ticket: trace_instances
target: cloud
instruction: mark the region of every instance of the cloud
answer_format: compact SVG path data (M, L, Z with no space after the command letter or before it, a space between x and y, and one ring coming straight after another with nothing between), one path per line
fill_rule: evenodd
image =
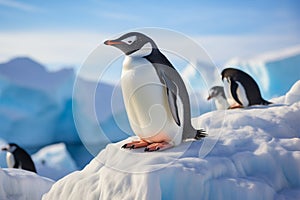
M0 6L3 5L1 6L6 6L12 8L18 9L19 10L32 12L30 11L36 11L41 10L37 7L32 5L17 1L13 0L0 0Z
M0 46L2 47L0 50L0 62L4 62L13 57L20 56L28 56L33 58L47 65L57 65L55 64L64 65L80 65L85 59L89 54L89 53L105 40L103 39L108 38L102 34L76 31L64 32L45 31L43 32L32 31L34 32L27 31L29 32L10 32L0 33Z
M94 49L112 34L105 33L89 32L77 30L62 31L46 31L0 32L0 63L17 56L29 56L36 59L41 62L48 65L54 64L65 65L75 65L79 66ZM195 52L195 48L187 46L183 41L173 42L177 40L168 35L159 35L157 32L157 35L153 35L159 47L174 47L171 45L178 45L177 48L187 54L199 55L203 53L203 59L207 59L204 54L208 54L215 63L223 65L229 60L235 57L244 58L250 58L265 52L272 50L280 50L284 48L300 44L299 38L295 36L279 36L257 35L237 36L229 35L207 36L197 36L189 37L202 46L203 52ZM191 69L183 73L189 74L192 73Z
M254 34L252 35L227 35L205 36L197 36L193 37L206 51L215 63L219 65L224 64L229 60L236 57L240 58L245 59L251 58L266 52L277 50L281 51L283 49L288 48L300 43L300 38L296 35L280 35Z

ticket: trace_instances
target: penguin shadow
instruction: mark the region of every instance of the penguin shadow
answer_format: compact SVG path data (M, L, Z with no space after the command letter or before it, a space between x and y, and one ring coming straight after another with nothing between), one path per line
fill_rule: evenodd
M266 109L276 107L280 107L287 106L287 104L283 104L279 103L281 104L276 104L262 105L253 105L245 108L241 108L246 110L261 109Z

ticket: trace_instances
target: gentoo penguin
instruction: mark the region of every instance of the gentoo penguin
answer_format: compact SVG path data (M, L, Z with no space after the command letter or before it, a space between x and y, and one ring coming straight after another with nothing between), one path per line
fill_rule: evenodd
M213 86L209 91L209 95L207 99L207 100L214 99L214 100L216 107L217 110L225 110L229 108L229 105L226 98L224 90L224 87L220 86Z
M29 154L23 149L16 144L14 143L9 143L6 147L2 148L3 151L7 151L6 159L7 163L7 166L10 168L17 168L26 170L31 171L36 173L36 169L34 164Z
M262 98L258 85L251 76L244 72L238 69L231 68L227 68L223 70L221 74L223 83L224 83L224 89L227 100L230 105L230 108L240 108L249 106L254 105L267 105L272 103L267 101Z
M188 94L182 78L170 62L160 51L152 39L142 33L134 32L130 32L114 40L108 40L103 43L120 49L125 54L125 58L123 64L121 79L121 85L124 102L130 125L134 133L139 136L140 140L131 142L123 145L122 148L137 148L146 147L144 151L151 151L162 150L180 144L182 140L190 138L199 139L206 136L204 130L195 130L191 124L190 104Z

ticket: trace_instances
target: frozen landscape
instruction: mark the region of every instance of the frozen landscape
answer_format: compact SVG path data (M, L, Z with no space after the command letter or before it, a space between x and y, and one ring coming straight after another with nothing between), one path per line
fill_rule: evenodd
M298 81L286 95L273 100L274 104L268 107L262 106L257 106L246 109L240 109L224 111L214 111L193 119L194 127L204 127L208 132L208 137L203 140L186 142L177 147L161 152L145 153L141 150L122 150L121 146L127 141L133 140L134 138L108 145L96 158L81 171L74 172L55 183L49 193L45 195L42 199L72 199L76 198L99 199L109 199L113 197L117 199L242 199L299 199L300 193L300 127L299 123L300 115L300 81Z
M84 119L85 137L79 136L75 127L72 110L72 103L84 105L92 102L82 94L78 100L77 96L72 97L72 89L75 79L75 72L70 69L48 72L44 66L28 58L17 58L0 65L0 145L10 142L16 142L31 154L38 171L38 175L18 169L6 169L5 153L0 152L0 178L1 184L0 199L40 199L44 193L43 199L72 199L81 197L85 199L148 199L238 199L242 197L246 199L300 199L300 124L300 87L299 54L298 47L284 54L251 60L231 60L226 67L231 66L243 65L242 69L251 74L261 87L263 96L274 103L267 107L257 105L250 108L224 111L215 111L206 100L208 92L200 93L204 99L199 108L204 107L200 116L194 116L193 123L194 127L204 128L208 133L208 137L200 141L187 141L176 147L162 152L145 153L141 150L126 150L119 148L127 141L133 139L129 128L119 128L112 113L116 114L127 123L123 105L112 110L111 105L112 95L118 87L105 83L97 83L95 107L97 120L90 117L94 111L89 109L76 110ZM83 83L82 92L88 92L94 83L90 80L76 79ZM82 141L93 146L96 157L90 162L92 156L85 148ZM98 133L99 123L109 134L104 137ZM12 186L20 181L21 191L15 191ZM30 187L32 181L42 186L36 188ZM286 72L288 76L277 76ZM13 71L21 71L20 75Z

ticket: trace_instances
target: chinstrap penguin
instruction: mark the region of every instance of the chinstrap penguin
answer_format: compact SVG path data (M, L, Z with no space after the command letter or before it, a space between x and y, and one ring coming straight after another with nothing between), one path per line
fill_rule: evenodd
M252 77L246 73L238 69L231 68L227 68L223 70L221 74L223 83L224 83L224 89L227 100L230 106L230 108L240 108L249 106L254 105L267 105L272 103L263 99L259 88L258 85Z
M134 32L130 32L114 40L108 40L103 43L120 49L125 54L125 58L123 64L121 81L121 85L124 102L130 125L133 131L141 139L138 141L134 141L123 145L122 148L138 148L145 147L145 151L151 151L162 150L180 144L182 140L190 138L199 139L206 136L204 130L195 130L191 124L190 102L188 94L182 78L170 62L160 51L152 39L142 33Z
M37 173L35 166L29 154L23 149L16 144L14 143L9 143L7 146L2 148L2 151L6 151L7 152L6 159L8 168L17 168L26 170L31 171Z
M225 110L229 108L229 105L226 98L224 90L224 87L220 86L213 86L209 91L209 95L207 99L208 100L214 100L215 104L217 110Z

